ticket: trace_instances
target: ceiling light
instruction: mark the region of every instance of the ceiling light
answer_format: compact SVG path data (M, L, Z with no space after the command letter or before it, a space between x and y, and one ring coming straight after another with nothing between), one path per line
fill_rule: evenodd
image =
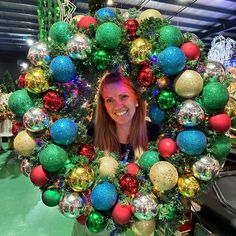
M29 38L28 40L27 38L27 43L30 47L34 42L33 40Z
M107 0L107 4L108 6L112 6L114 4L113 0Z

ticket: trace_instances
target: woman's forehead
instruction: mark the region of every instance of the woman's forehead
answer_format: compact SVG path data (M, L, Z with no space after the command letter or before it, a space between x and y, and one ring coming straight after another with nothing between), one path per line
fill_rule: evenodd
M134 94L135 93L133 89L128 85L120 81L118 82L106 84L103 85L102 94L105 98L105 96L109 96L116 95L122 93L130 93Z

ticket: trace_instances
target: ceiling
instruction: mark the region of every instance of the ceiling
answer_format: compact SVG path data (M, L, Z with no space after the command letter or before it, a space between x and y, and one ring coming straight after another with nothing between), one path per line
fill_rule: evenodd
M172 24L178 26L183 33L188 32L192 32L198 35L200 39L202 39L208 49L212 40L215 36L220 34L226 37L229 37L236 40L236 0L170 0L158 0L154 1L148 0L114 0L113 8L120 8L123 12L130 8L135 7L138 9L144 10L152 8L160 11L163 16L170 19ZM27 38L31 38L37 41L38 27L38 23L37 10L38 0L0 0L0 58L4 55L11 58L11 55L26 54L29 48L26 41ZM88 11L88 0L71 0L77 7L76 11L73 15L82 14L86 14Z

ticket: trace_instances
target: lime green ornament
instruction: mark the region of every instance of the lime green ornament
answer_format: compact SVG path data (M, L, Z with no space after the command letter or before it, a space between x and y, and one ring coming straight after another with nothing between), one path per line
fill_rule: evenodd
M11 95L8 101L8 105L11 111L18 116L23 116L25 112L27 112L32 106L33 108L33 103L26 90L17 90Z
M90 231L94 233L97 233L102 231L106 226L106 220L105 218L101 213L93 211L94 212L92 212L87 216L86 221L86 225L89 230Z
M159 220L171 220L175 218L176 216L176 212L177 210L175 206L172 205L174 204L158 204L158 216Z
M69 23L68 22L60 21L55 23L54 23L50 29L49 33L49 37L54 41L60 44L66 44L69 39L71 38L72 34L71 27Z
M99 26L96 32L96 40L101 47L107 49L113 49L117 48L121 41L122 36L122 32L120 28L116 24L111 22L106 22L108 23L104 23Z
M229 98L229 94L227 89L224 85L219 82L214 78L211 78L210 82L203 88L202 97L202 103L205 109L209 112L216 112L223 111L225 106L227 103Z
M44 204L50 207L53 207L58 205L60 201L61 195L57 190L56 190L49 189L45 191L42 195L42 200Z
M175 94L171 91L167 90L162 90L158 98L158 103L161 109L168 109L172 107L176 104L176 98Z
M60 147L54 144L49 144L47 147L42 150L39 154L39 158L41 165L42 163L43 168L50 172L55 172L61 170L65 165L68 158L68 155L66 151Z
M156 163L160 161L159 157L159 153L155 151L145 151L141 156L138 162L138 164L144 171L148 172L152 166Z
M99 50L94 53L93 60L94 63L99 70L103 70L107 69L108 65L109 66L111 59L110 55L109 54L106 50L101 49Z
M183 40L183 36L180 30L176 27L171 25L166 25L168 26L163 26L160 30L160 36L159 38L160 44L163 44L167 46L167 47L171 46L175 46L178 47L182 44Z

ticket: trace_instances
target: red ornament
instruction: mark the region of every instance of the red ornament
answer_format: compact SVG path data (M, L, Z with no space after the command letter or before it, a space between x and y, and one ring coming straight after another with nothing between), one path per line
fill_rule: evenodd
M18 133L20 131L24 129L24 126L23 122L15 121L13 121L12 128L12 132L15 137Z
M152 74L152 70L149 65L145 66L141 69L141 70L140 74L138 78L138 82L141 86L148 87L154 84L155 83L157 78Z
M97 22L95 18L91 16L85 16L81 18L77 24L78 29L79 28L82 27L86 29L86 30L88 29L90 24L97 24Z
M119 178L119 182L121 189L124 194L129 195L136 194L138 190L139 186L138 179L137 181L136 177L128 173Z
M64 103L64 99L63 96L58 93L59 92L54 91L50 91L46 93L43 97L44 107L48 110L52 111L56 111L63 107L65 102Z
M130 221L132 214L132 213L129 206L122 205L119 203L117 203L113 209L112 214L113 221L117 224L122 225L126 224Z
M127 32L129 35L131 40L135 39L137 37L136 33L138 29L139 25L138 21L135 19L127 19L124 24L125 29L126 27Z
M35 167L31 170L30 175L31 182L35 185L41 187L47 184L48 181L46 171L45 172L41 165L39 165Z
M198 60L201 54L199 47L195 43L191 42L187 42L187 43L182 44L181 49L184 53L188 61L189 60Z
M165 158L168 158L176 152L177 152L177 146L175 141L170 138L164 138L160 140L158 144L158 150L161 156Z
M135 163L128 163L126 167L127 167L128 171L128 173L132 175L136 175L140 169L140 167Z
M24 88L26 85L25 79L26 73L24 73L20 75L18 81L19 86L22 88Z
M95 156L95 150L93 145L89 144L81 144L79 148L78 153L80 155L86 156L89 160L90 162L94 160Z
M228 131L231 125L231 121L230 117L226 114L219 114L214 116L213 116L209 118L209 128L217 132L224 133Z

